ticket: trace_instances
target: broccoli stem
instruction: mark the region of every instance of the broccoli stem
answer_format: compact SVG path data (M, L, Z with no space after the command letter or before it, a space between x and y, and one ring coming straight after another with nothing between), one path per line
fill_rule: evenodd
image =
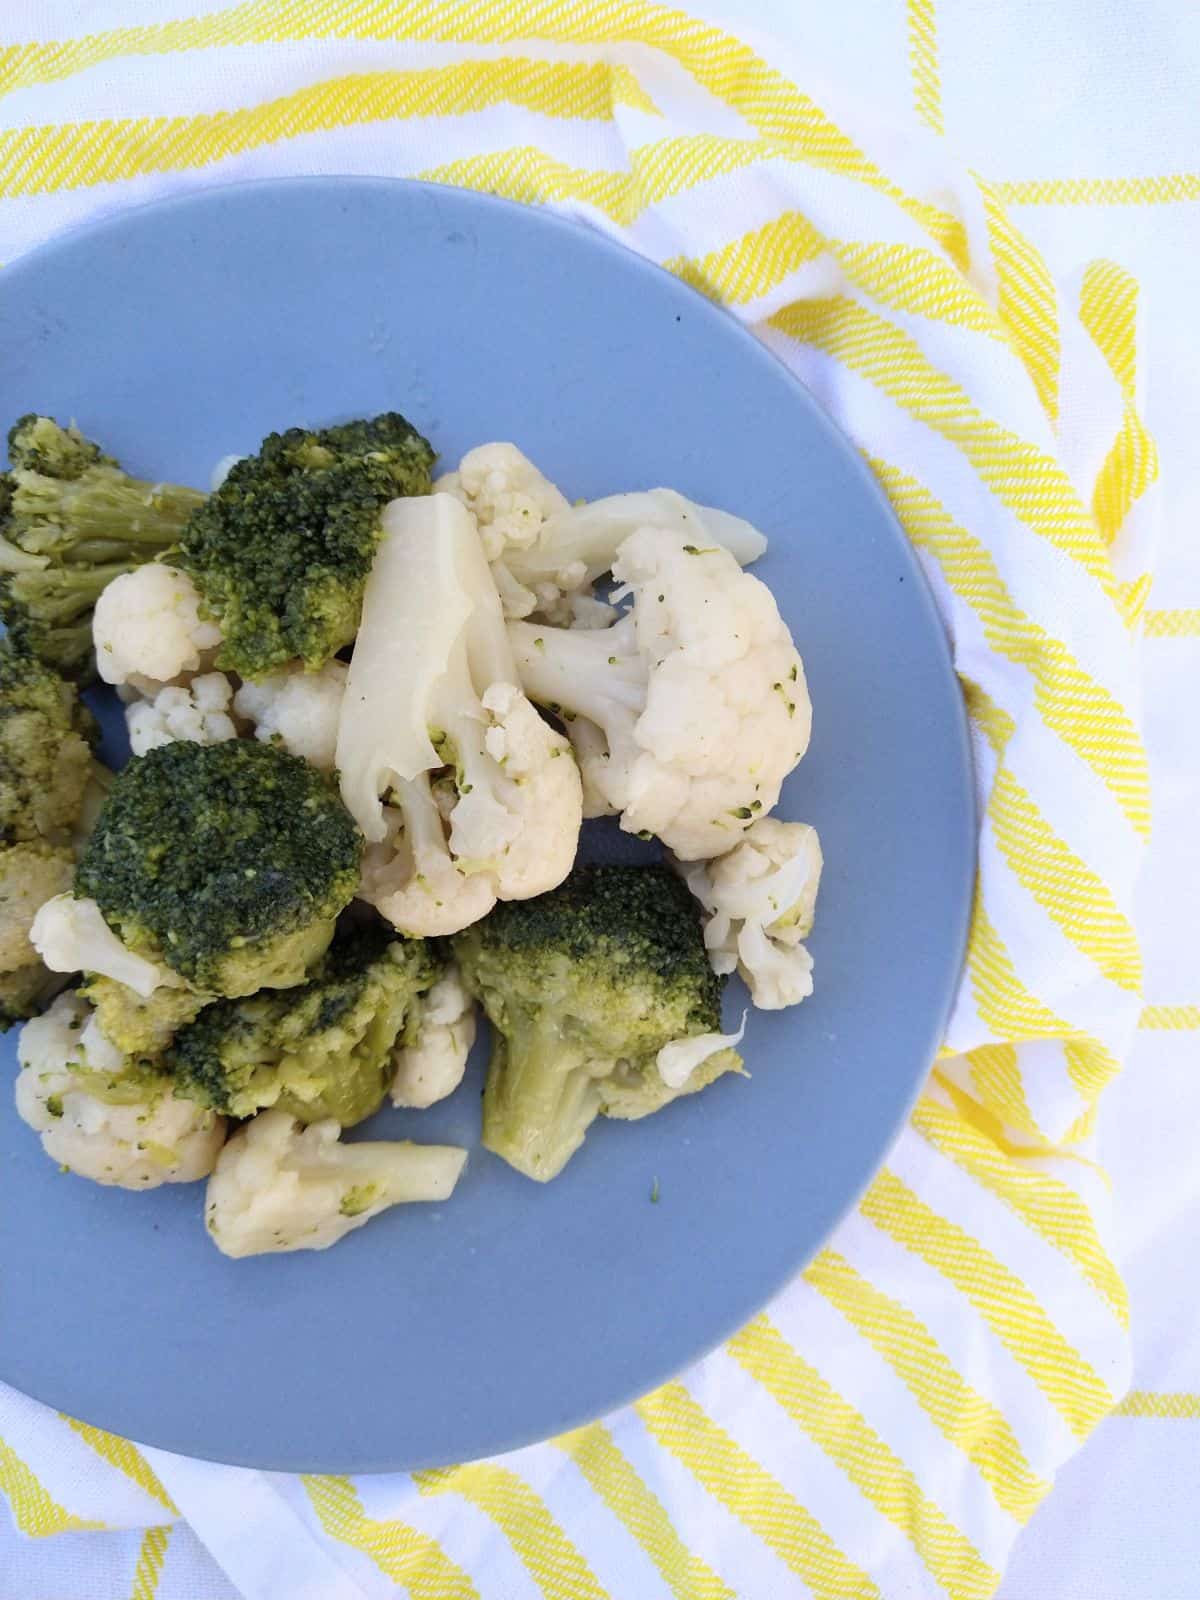
M529 1178L545 1182L556 1176L583 1142L587 1129L602 1109L596 1074L610 1071L612 1062L592 1064L584 1051L562 1037L552 1023L540 1027L535 1023L513 1028L507 1040L496 1030L483 1105L483 1145Z
M169 484L156 484L128 478L116 468L97 468L79 481L64 481L35 474L16 474L12 510L22 523L21 547L29 553L50 555L78 563L129 559L135 551L162 551L176 542L193 511L203 504L207 496L192 489Z

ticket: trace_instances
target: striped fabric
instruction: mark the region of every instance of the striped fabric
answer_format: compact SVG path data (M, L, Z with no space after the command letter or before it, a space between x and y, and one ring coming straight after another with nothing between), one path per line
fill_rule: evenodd
M512 1456L404 1478L292 1480L194 1464L130 1445L0 1390L0 1482L23 1534L126 1529L125 1595L181 1600L205 1590L181 1554L198 1535L238 1592L254 1600L380 1596L645 1600L991 1596L1016 1537L1082 1440L1122 1401L1130 1371L1128 1294L1113 1258L1109 1184L1094 1143L1101 1092L1118 1071L1136 1029L1195 1029L1192 1004L1143 1005L1144 963L1132 898L1152 820L1140 717L1143 640L1200 636L1200 611L1151 607L1159 459L1143 418L1138 278L1102 252L1069 273L1053 270L1014 215L1013 206L1187 200L1191 178L990 181L954 155L935 0L898 4L861 40L873 73L893 78L887 121L865 115L852 83L835 93L802 73L803 49L760 43L752 30L641 0L254 0L221 9L190 0L10 0L0 21L0 261L82 218L201 185L282 173L365 172L431 178L554 208L620 239L731 309L815 392L864 454L918 550L946 623L971 717L980 811L980 875L966 974L939 1058L908 1126L857 1210L798 1282L717 1354L620 1415Z

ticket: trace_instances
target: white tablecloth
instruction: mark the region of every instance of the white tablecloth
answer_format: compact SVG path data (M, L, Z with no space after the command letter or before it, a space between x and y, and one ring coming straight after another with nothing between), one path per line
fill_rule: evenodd
M880 120L911 116L914 99L964 159L995 183L1062 281L1096 256L1112 256L1139 278L1147 322L1145 415L1159 446L1166 499L1165 540L1149 605L1146 648L1147 735L1154 791L1154 833L1141 890L1147 1005L1134 1055L1104 1103L1101 1151L1113 1179L1123 1268L1132 1295L1135 1359L1133 1393L1074 1460L1021 1539L1000 1600L1191 1600L1200 1592L1200 1520L1194 1510L1200 1459L1200 1326L1195 1314L1194 1264L1200 1239L1200 1169L1192 1149L1200 1115L1197 1045L1200 1040L1200 833L1200 451L1200 115L1200 8L1186 0L845 0L727 0L706 9L806 84L869 81ZM92 1595L153 1594L142 1538L69 1534L38 1543L20 1539L0 1514L0 1600L89 1600ZM173 1600L232 1600L236 1592L186 1527L172 1530L156 1586ZM77 33L107 6L54 0L40 7ZM147 22L172 8L146 2Z

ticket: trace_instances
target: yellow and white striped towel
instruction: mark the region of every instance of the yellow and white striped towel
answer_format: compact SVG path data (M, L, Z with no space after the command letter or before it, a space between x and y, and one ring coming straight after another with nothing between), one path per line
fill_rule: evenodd
M123 1443L0 1389L0 1481L24 1534L109 1529L47 1546L45 1595L213 1596L197 1538L247 1600L349 1600L402 1593L439 1600L684 1600L991 1595L1013 1542L1064 1462L1123 1395L1129 1372L1127 1293L1111 1256L1108 1183L1093 1151L1097 1101L1126 1053L1141 1005L1142 963L1131 898L1150 824L1147 766L1139 730L1141 629L1154 560L1156 451L1139 415L1138 284L1120 261L1098 257L1056 277L1006 209L1001 189L960 162L944 125L934 0L853 0L821 25L821 84L804 67L811 6L777 46L753 36L761 17L723 22L640 0L254 0L222 10L195 0L9 0L0 19L0 261L81 218L192 187L287 172L416 175L549 205L616 236L730 307L805 381L865 454L919 551L943 612L973 722L981 827L981 871L968 964L942 1056L884 1171L806 1274L720 1352L620 1415L506 1458L408 1477L290 1479L185 1461Z

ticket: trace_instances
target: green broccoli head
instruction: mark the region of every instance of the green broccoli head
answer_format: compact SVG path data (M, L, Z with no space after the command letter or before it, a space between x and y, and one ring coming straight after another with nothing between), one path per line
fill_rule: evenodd
M277 747L249 740L228 740L212 746L179 740L134 759L116 778L82 853L76 877L76 893L94 898L106 920L131 950L171 967L199 992L234 997L297 984L329 945L337 915L355 894L363 839L325 774Z
M21 419L9 433L10 470L0 488L0 616L12 636L68 677L86 677L93 667L91 623L94 604L107 582L175 545L189 517L206 498L195 490L133 479L74 427L64 429L50 418L30 415Z
M431 987L437 970L425 941L401 939L380 926L350 928L339 933L308 981L300 988L212 1004L177 1034L165 1058L180 1093L226 1114L243 1118L274 1105L306 1123L331 1118L345 1128L371 1115L382 1102L394 1072L392 1052L417 995Z
M64 987L68 981L63 974L50 972L40 960L36 960L0 975L0 1032L7 1032L9 1028L40 1014Z
M629 1118L645 1115L741 1064L732 1049L709 1058L680 1091L664 1084L656 1068L657 1051L675 1039L720 1031L720 983L707 962L698 907L682 882L666 867L588 866L576 869L559 888L531 900L500 902L487 918L456 935L452 945L467 981L481 1000L495 1032L484 1101L483 1143L526 1175L544 1181L555 1176L582 1142L587 1128L598 1114Z
M0 845L39 840L57 844L66 842L79 820L92 768L90 745L98 737L94 720L80 701L76 689L12 638L0 639Z
M354 637L360 619L362 596L380 534L381 507L398 496L429 493L434 453L427 441L398 413L317 431L294 429L267 438L256 456L241 459L184 531L176 564L189 573L225 637L215 664L253 679L298 658L310 669L318 668Z

